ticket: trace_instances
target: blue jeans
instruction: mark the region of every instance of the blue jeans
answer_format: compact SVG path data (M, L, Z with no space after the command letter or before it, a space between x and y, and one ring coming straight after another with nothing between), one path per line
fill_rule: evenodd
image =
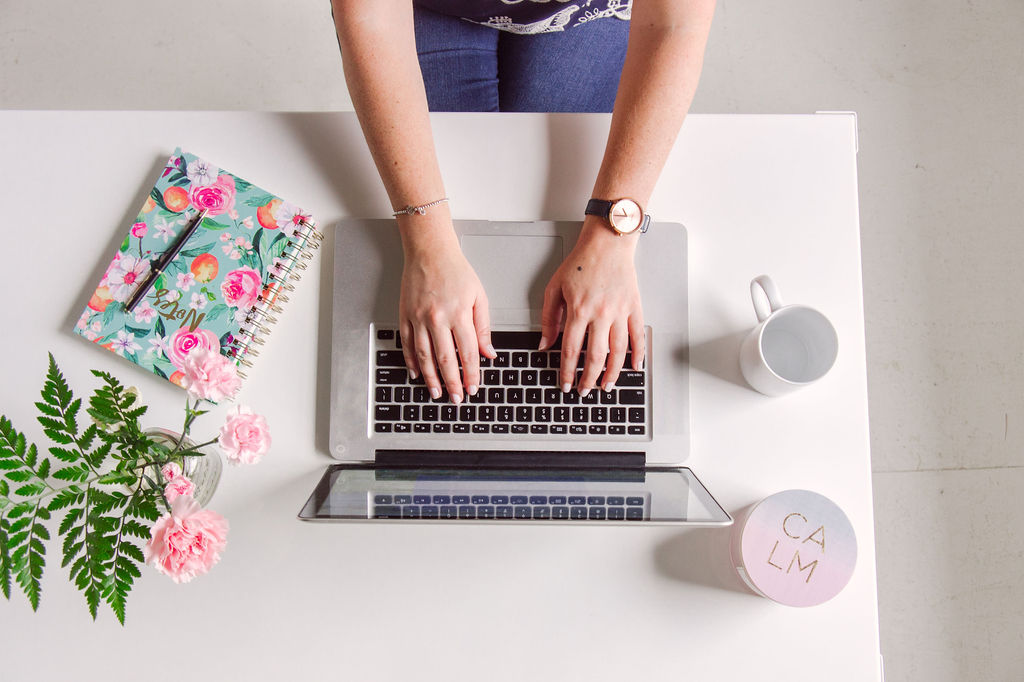
M625 55L630 22L612 18L601 19L560 32L531 35L517 35L415 7L415 38L430 111L596 112L612 112Z

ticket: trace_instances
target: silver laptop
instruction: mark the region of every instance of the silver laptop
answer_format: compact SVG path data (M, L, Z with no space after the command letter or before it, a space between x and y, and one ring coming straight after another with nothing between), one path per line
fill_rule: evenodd
M686 230L679 224L657 223L641 239L635 257L646 321L647 347L645 369L633 372L629 356L613 390L563 394L557 384L561 344L547 351L537 351L544 286L575 243L581 223L455 221L462 248L487 290L497 359L481 359L482 384L477 394L454 406L446 395L432 401L422 379L412 380L404 365L396 316L403 259L400 236L392 220L352 219L339 223L335 241L330 450L339 463L330 467L300 513L301 519L335 521L594 523L728 525L732 520L683 462L690 452Z

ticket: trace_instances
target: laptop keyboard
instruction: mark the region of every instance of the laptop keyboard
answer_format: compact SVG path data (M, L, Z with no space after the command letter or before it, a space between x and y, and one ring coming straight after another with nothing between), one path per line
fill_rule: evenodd
M645 498L641 496L615 495L532 495L510 494L413 495L405 494L374 494L372 518L415 519L472 519L485 520L498 519L539 520L640 521L645 519Z
M538 351L540 331L492 331L492 342L498 356L493 360L480 356L482 381L476 396L467 396L462 405L451 404L446 390L439 399L431 399L421 376L411 381L402 353L400 336L395 329L376 328L373 398L373 431L382 434L442 434L453 437L460 435L551 438L589 436L628 439L648 436L648 395L647 370L631 370L631 354L627 354L615 387L610 391L593 390L584 398L574 389L564 394L559 387L560 338L550 350ZM581 352L575 383L579 382L586 351Z

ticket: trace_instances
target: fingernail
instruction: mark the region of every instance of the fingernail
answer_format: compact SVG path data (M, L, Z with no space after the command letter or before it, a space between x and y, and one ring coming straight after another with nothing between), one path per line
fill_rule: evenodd
M487 352L491 355L496 355L496 352L493 346L494 345L488 344L486 347Z
M604 392L610 392L611 388L611 384L604 384L601 390Z
M435 387L430 389L430 394L433 399L437 399L441 397L442 392L440 389Z
M469 395L474 396L477 394L478 390L478 386L474 385L471 385L468 390Z
M562 391L563 393L567 393L571 391L571 384L569 383L563 383L562 386Z
M462 402L463 398L462 394L456 393L451 396L452 402L455 404L459 404Z
M417 374L419 373L414 370L410 370L410 377L413 381L417 379L419 375Z
M546 348L548 344L548 337L544 335L542 335L542 336L539 343L538 350L542 350Z
M589 395L590 391L590 389L584 389L580 391L579 391L581 398L585 398Z

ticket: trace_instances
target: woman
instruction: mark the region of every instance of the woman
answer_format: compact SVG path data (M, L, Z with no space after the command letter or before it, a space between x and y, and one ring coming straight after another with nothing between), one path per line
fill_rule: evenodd
M642 365L645 349L642 306L633 261L643 216L624 216L628 234L612 227L617 215L646 205L696 90L715 0L574 0L332 0L346 81L367 142L393 206L405 253L398 317L406 362L413 376L420 375L435 399L446 389L454 404L479 391L479 355L493 358L487 298L478 277L462 253L453 226L434 149L428 115L428 102L441 109L604 110L614 101L609 139L591 197L580 197L581 208L588 206L578 241L547 286L543 303L541 349L550 347L563 327L560 385L566 393L574 387L584 396L600 382L605 391L614 385L630 346L634 370ZM588 345L583 373L575 383L577 363L585 334Z

